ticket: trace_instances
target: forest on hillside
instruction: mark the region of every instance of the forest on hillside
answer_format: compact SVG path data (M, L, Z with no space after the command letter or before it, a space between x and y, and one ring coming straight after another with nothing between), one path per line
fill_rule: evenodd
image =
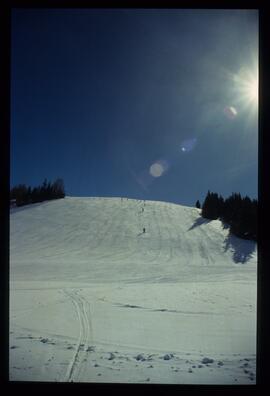
M255 199L251 200L248 196L242 197L240 193L233 193L226 199L216 193L208 191L208 192L201 208L201 213L202 217L212 220L219 219L226 225L228 225L231 233L241 238L257 241L258 226L257 222L258 214L258 201ZM199 201L197 201L195 206L200 207Z
M65 194L64 183L62 179L58 178L53 183L49 182L45 179L43 183L33 188L24 184L20 184L13 187L10 191L10 200L11 204L19 207L28 204L42 202L46 200L51 200L55 199L64 198Z

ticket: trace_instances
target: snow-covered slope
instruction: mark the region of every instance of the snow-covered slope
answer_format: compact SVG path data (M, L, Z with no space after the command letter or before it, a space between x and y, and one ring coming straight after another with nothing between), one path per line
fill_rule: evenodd
M10 378L17 380L38 380L116 382L213 383L254 383L256 343L256 244L229 235L220 222L202 219L198 209L163 202L141 201L123 198L67 198L11 210L10 223L10 323ZM210 354L214 362L206 364L201 361Z
M65 280L94 282L129 281L193 281L215 276L220 280L233 273L233 280L238 270L243 275L241 260L246 264L245 273L253 270L256 259L255 243L228 237L228 232L218 220L210 222L200 217L198 209L162 202L142 201L113 198L67 198L22 208L11 214L11 278L24 279L27 273L27 280Z

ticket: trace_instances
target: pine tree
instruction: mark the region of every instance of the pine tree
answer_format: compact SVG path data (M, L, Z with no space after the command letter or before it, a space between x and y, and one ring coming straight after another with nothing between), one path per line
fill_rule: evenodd
M196 208L200 209L201 207L199 200L197 200L196 203Z
M221 214L221 205L222 201L218 196L218 194L208 191L207 195L204 202L202 206L202 216L205 218L209 219L214 220L219 218Z
M41 195L40 197L42 201L46 200L47 198L47 179L45 178L43 183L40 189L40 195Z
M27 192L28 192L26 185L22 184L20 185L18 185L15 189L15 193L16 205L18 206L22 206L27 204L28 202L29 204L28 196Z
M64 198L65 196L64 183L62 179L58 178L53 184L52 186L53 194L54 198Z
M203 216L201 217L208 218L209 214L209 208L211 204L211 194L209 190L208 191L208 192L204 201L202 205L202 210L201 214Z
M47 186L46 195L47 199L46 197L47 200L51 200L53 199L52 192L52 187L51 182L48 182Z

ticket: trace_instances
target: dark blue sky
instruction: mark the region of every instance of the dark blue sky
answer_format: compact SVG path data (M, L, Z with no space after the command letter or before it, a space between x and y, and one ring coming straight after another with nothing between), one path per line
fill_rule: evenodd
M138 9L86 10L25 9L13 11L12 19L11 122L11 186L22 183L34 186L41 183L46 178L53 181L58 177L64 178L67 196L117 196L168 201L193 206L197 199L203 200L208 189L227 196L234 192L257 198L258 126L257 104L251 89L258 65L258 16L256 10L142 10Z

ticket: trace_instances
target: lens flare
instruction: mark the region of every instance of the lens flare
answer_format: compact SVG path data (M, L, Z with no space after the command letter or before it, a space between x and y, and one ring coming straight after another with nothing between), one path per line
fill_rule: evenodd
M195 138L189 138L191 139L187 139L182 142L180 148L182 152L189 152L194 149L195 146L197 142L197 139Z
M234 108L236 107L231 106L227 106L226 108L225 106L224 112L227 117L231 119L234 119L237 115L238 114L236 109Z
M150 170L150 174L154 177L160 177L162 175L164 171L162 165L158 164L159 163L155 163L151 165Z
M151 165L149 171L150 175L156 178L162 176L167 170L168 169L168 165L167 161L163 160L159 160L157 161Z

